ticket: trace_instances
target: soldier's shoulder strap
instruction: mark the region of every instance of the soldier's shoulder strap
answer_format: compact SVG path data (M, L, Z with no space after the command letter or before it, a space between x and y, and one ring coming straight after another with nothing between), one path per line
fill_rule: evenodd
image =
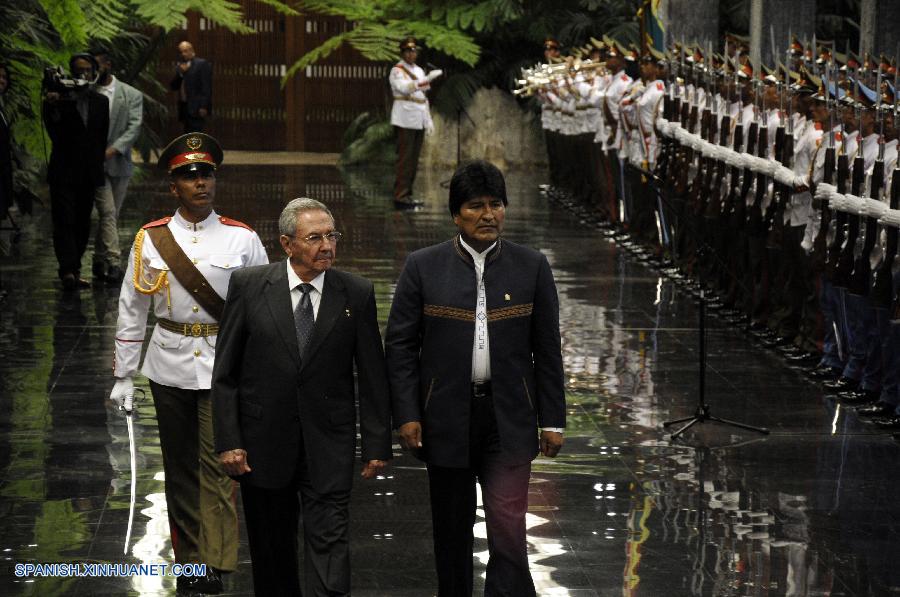
M158 227L166 225L173 219L169 216L153 221L143 225L141 228L145 230Z
M224 307L225 300L220 297L178 244L168 226L155 226L147 229L147 233L171 272L191 296L214 318L218 321L221 317Z
M416 80L418 80L418 77L411 71L406 67L406 65L401 62L397 64L396 63L395 68L398 68L408 75L411 79Z
M252 232L255 232L250 226L240 221L224 216L220 216L219 221L224 225L243 228Z

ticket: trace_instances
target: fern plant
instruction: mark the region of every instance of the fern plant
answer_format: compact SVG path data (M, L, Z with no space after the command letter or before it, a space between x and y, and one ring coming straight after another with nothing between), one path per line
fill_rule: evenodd
M436 83L432 104L438 113L454 115L466 107L478 89L484 87L512 88L522 67L532 65L542 59L541 44L547 35L554 35L563 45L580 46L603 33L610 34L624 42L637 42L638 28L635 16L641 0L486 0L471 2L456 0L300 0L296 5L300 12L339 16L354 24L353 28L332 37L300 58L287 72L285 81L307 66L325 58L344 44L349 44L371 61L385 62L396 60L398 42L410 35L416 36L428 52L426 59L446 72L447 76Z
M154 61L168 31L182 25L188 11L194 11L234 32L253 33L244 22L240 4L231 0L17 0L13 2L0 2L0 62L8 64L13 84L3 100L5 111L13 122L13 138L26 156L43 157L50 146L40 121L42 75L46 67L66 64L73 53L86 51L89 44L101 42L112 50L118 76L145 92L145 123L143 140L138 144L146 149L154 142L159 147L159 139L154 137L154 124L161 125L165 115L165 107L153 100L153 93L161 91L151 73ZM280 0L257 0L289 15L297 14L295 10Z

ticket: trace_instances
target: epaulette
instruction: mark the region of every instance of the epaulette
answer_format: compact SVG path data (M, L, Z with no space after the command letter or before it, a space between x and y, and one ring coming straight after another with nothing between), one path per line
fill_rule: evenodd
M142 226L142 229L147 229L166 225L172 220L171 215L163 218L150 222Z
M224 216L220 216L219 219L220 222L225 225L239 227L246 229L252 232L255 232L251 227L244 223Z

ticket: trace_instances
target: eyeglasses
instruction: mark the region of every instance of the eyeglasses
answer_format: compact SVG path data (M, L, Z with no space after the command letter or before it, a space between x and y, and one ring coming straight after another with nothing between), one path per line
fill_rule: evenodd
M300 240L311 246L321 245L326 239L330 244L335 244L343 238L343 234L337 231L333 231L324 235L318 234L312 234L302 238ZM295 238L293 235L291 238Z

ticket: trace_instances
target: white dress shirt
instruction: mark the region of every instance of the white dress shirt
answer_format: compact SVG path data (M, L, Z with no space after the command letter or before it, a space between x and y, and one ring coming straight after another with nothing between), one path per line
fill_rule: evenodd
M290 263L290 259L286 259L286 264L292 307L292 311L296 311L297 306L302 298L302 293L298 287L304 283L296 273ZM323 291L325 272L323 271L309 282L307 282L315 288L309 294L313 310L314 320L316 320Z
M472 256L475 267L477 293L476 298L475 321L475 333L473 341L472 372L472 381L487 381L491 379L489 342L486 297L483 278L486 256L496 245L496 241L481 254L471 247L460 236L460 245ZM564 428L545 427L544 430L563 434Z
M473 257L476 276L476 287L475 332L473 342L472 365L472 382L488 381L491 379L489 342L486 301L486 296L483 277L486 255L496 246L496 242L491 245L484 251L480 253L471 247L460 237L461 246Z

